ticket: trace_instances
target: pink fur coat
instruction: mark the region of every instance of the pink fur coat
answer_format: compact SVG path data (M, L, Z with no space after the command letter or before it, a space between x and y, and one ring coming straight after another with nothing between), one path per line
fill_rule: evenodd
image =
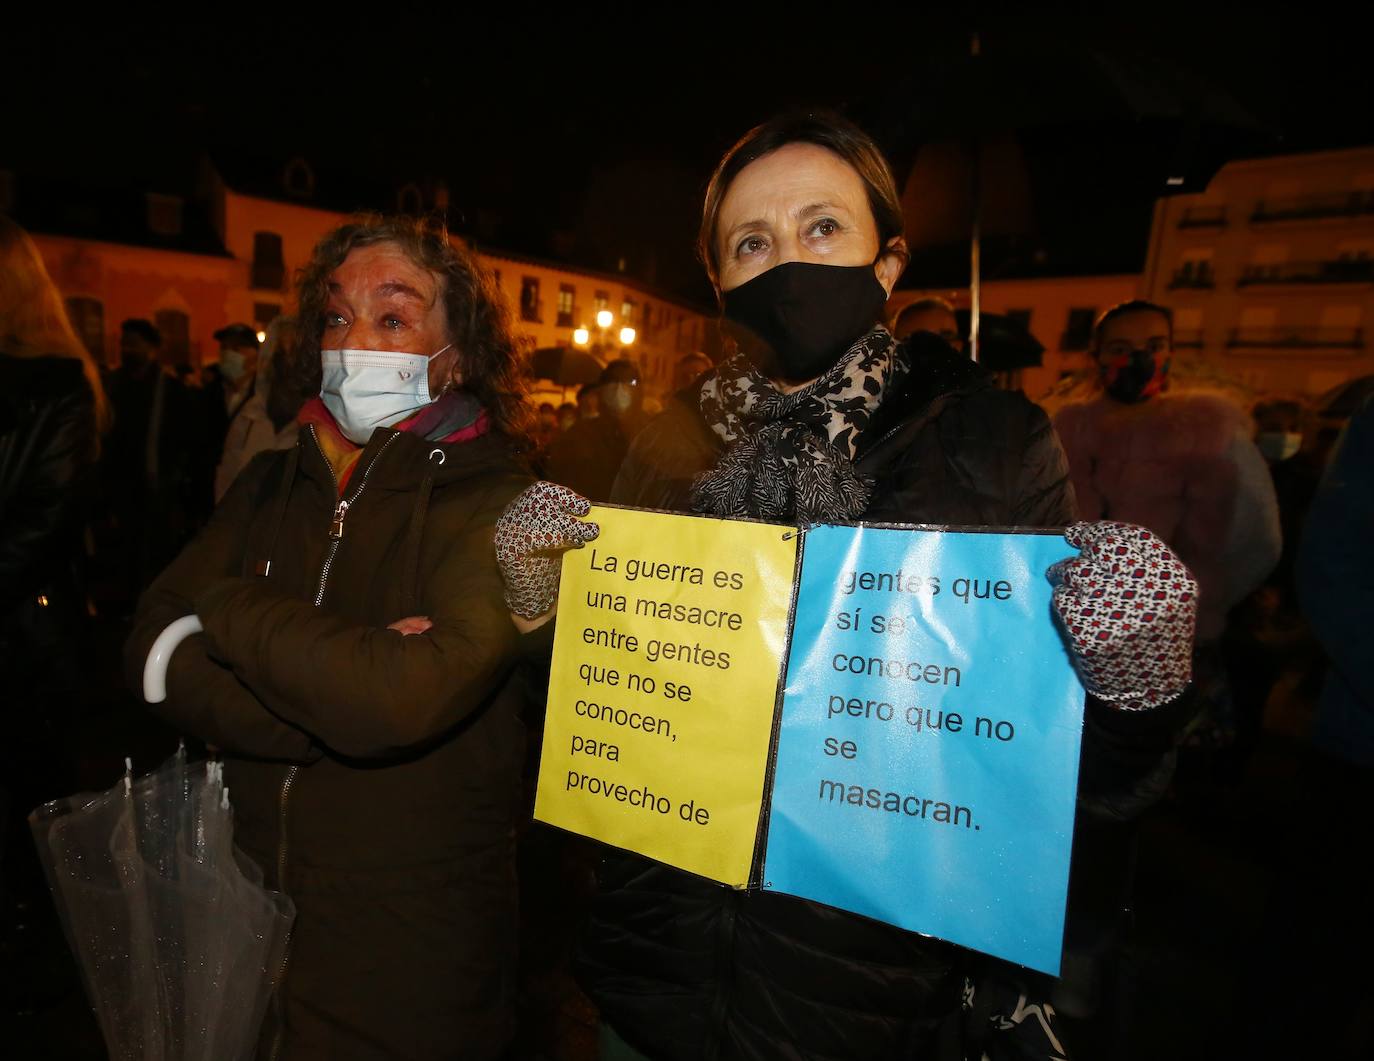
M1054 421L1067 454L1082 520L1115 519L1146 526L1166 541L1195 574L1200 585L1198 638L1209 641L1221 633L1228 609L1258 586L1277 562L1280 544L1277 504L1267 467L1253 444L1248 415L1222 396L1196 393L1162 396L1130 406L1105 397L1064 407Z

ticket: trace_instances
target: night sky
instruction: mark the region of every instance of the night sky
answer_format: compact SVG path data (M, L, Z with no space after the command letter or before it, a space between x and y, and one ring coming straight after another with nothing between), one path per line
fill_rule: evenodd
M1026 162L1035 214L1029 230L991 245L990 268L1001 275L1140 268L1152 201L1176 169L1196 188L1227 158L1374 143L1374 80L1366 36L1336 7L1307 4L1223 12L1123 4L1109 15L977 19L985 60L1013 83L960 111L972 17L948 14L837 21L833 9L792 8L773 20L657 6L523 8L521 22L452 13L357 26L317 15L270 23L249 12L220 19L237 27L140 26L126 23L19 25L0 71L0 164L18 171L121 186L166 187L187 184L203 151L224 162L225 171L273 171L295 153L312 161L325 205L345 209L371 205L364 190L414 178L443 179L450 187L454 225L492 244L606 269L625 257L630 272L692 297L706 295L691 249L702 187L720 153L750 125L786 107L823 105L842 109L879 137L902 178L923 143L974 130L984 136L1005 116ZM1214 96L1206 109L1236 116L1198 124L1121 109L1077 114L1080 99L1104 95L1085 75L1079 56L1088 51L1122 60L1145 83L1165 69ZM960 255L937 246L918 254L907 283L943 280ZM1028 57L1043 54L1025 94L1013 88ZM1026 114L997 102L1006 95L1031 104Z

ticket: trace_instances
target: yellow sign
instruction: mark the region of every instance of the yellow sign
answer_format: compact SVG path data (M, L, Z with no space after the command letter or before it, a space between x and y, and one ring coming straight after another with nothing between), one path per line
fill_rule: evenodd
M535 818L738 888L747 885L759 823L767 760L788 621L796 555L796 528L596 506L588 517L602 526L598 540L564 556Z

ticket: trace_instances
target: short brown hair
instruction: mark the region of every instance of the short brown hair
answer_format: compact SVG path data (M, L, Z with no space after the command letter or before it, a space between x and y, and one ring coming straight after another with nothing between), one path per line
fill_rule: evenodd
M322 237L298 277L298 334L302 367L313 374L312 391L318 394L320 377L320 346L324 330L329 278L355 248L381 243L393 243L419 267L430 270L444 280L442 293L450 335L457 350L464 388L477 398L498 430L522 443L528 442L530 413L524 401L525 386L508 308L491 275L470 252L452 242L443 224L424 218L365 214L356 216Z
M742 170L753 162L789 144L808 143L827 149L847 163L857 172L865 187L883 252L891 240L904 234L904 224L900 200L891 168L874 141L858 127L839 115L828 111L784 113L750 130L724 156L718 164L707 187L697 245L698 254L713 285L719 288L719 263L715 240L721 206L730 186Z
M1163 318L1167 326L1170 348L1173 342L1173 315L1170 309L1162 305L1143 299L1132 299L1110 307L1099 316L1093 327L1093 349L1096 354L1100 349L1104 330L1107 324L1116 319L1134 313L1144 312L1157 314Z

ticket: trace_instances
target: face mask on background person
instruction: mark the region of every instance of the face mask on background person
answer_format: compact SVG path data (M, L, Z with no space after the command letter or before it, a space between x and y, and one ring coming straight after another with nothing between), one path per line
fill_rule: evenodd
M602 389L601 403L608 411L623 415L630 410L634 401L634 394L633 385L624 382L606 384Z
M1116 400L1128 404L1138 403L1158 394L1163 390L1169 363L1167 357L1161 361L1154 351L1136 348L1126 353L1102 354L1100 372L1106 393Z
M854 343L872 329L880 317L888 295L871 265L839 266L790 261L768 270L723 294L723 314L728 331L763 374L793 382L813 380L837 363Z
M1303 436L1300 432L1265 431L1257 433L1256 444L1262 455L1268 460L1275 463L1289 459L1298 453L1301 447Z
M245 370L245 359L243 353L239 350L230 348L222 350L220 358L220 371L225 378L232 383L237 383L244 378Z
M428 366L431 359L449 349L450 343L432 355L351 349L321 351L322 375L321 398L345 436L355 443L365 444L376 428L392 426L430 404L440 395L430 395Z

